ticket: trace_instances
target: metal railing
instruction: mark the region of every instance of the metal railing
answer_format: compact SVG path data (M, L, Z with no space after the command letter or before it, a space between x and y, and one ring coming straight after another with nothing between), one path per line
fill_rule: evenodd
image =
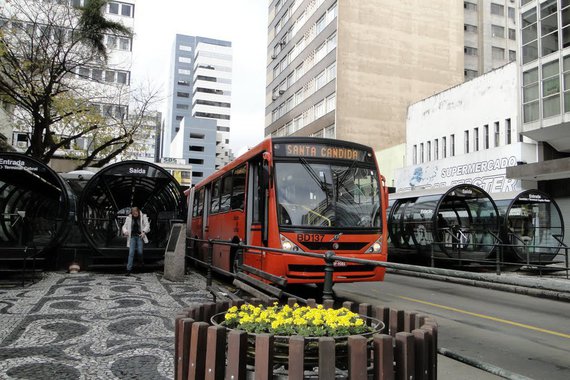
M333 299L333 293L332 289L333 285L334 263L336 261L380 267L406 271L455 277L485 281L490 281L475 273L438 268L379 261L337 255L332 251L328 251L324 253L320 253L297 251L292 251L274 248L254 246L241 243L234 243L230 241L211 239L207 240L194 238L189 238L190 241L201 243L208 243L208 254L205 262L192 256L186 256L190 259L207 266L207 286L211 288L213 271L236 278L237 274L212 266L213 251L215 245L229 246L230 248L235 248L235 253L238 263L243 264L242 254L246 251L250 254L256 254L260 255L265 252L272 252L306 257L320 259L324 261L324 269L323 300ZM499 244L500 248L494 261L485 261L495 263L497 274L500 275L502 265L520 265L520 263L511 263L502 261L503 247L513 247L517 245ZM454 260L481 262L481 260L476 260L448 258L444 260ZM433 245L442 243L440 242L433 242L431 247L432 255L432 266L434 261L433 254ZM568 262L568 247L564 245L567 264ZM568 264L566 265L566 278L568 278ZM500 241L499 237L494 234L494 238ZM291 294L283 293L285 295Z

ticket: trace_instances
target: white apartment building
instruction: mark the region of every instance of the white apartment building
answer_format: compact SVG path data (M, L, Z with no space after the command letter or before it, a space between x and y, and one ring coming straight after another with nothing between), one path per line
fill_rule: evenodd
M519 119L518 82L518 66L513 62L469 81L413 104L409 107L407 123L406 164L404 168L396 170L395 183L398 192L424 188L442 187L465 183L477 185L490 193L511 191L536 188L536 182L509 178L506 175L506 168L537 161L537 144L521 134Z
M518 7L514 0L464 0L464 55L465 65L464 69L465 81L502 66L508 62L515 61L518 54L517 27Z
M108 58L107 62L102 61L92 61L75 69L75 76L70 78L79 84L76 89L89 99L91 105L97 107L104 116L118 120L128 117L130 99L129 95L131 78L130 71L132 60L132 53L133 41L131 37L112 35L105 35L103 42L107 48ZM123 2L109 1L102 10L105 17L122 24L134 32L135 0L129 0ZM27 148L29 131L19 130L12 134L12 144L21 152ZM67 149L68 153L77 149L86 149L91 138L87 137L75 140L76 145ZM69 2L58 2L60 7L83 6L86 0L74 0ZM67 23L71 23L69 16L57 16ZM34 23L41 26L42 20L33 19ZM0 1L0 5L10 6L7 1ZM11 22L18 22L27 23L25 19ZM64 32L68 25L62 25L62 29ZM39 17L43 17L45 11L41 11ZM31 8L34 2L29 2ZM57 132L57 126L53 127Z

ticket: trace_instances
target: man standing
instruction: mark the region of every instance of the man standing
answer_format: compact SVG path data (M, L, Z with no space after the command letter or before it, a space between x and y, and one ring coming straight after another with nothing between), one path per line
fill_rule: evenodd
M149 222L146 214L140 212L139 207L132 207L131 214L127 217L123 226L122 227L122 232L124 236L127 236L127 247L129 247L129 252L126 275L128 276L131 274L133 267L133 262L135 251L135 249L142 263L143 261L143 242L147 244L148 240L146 235L150 230Z

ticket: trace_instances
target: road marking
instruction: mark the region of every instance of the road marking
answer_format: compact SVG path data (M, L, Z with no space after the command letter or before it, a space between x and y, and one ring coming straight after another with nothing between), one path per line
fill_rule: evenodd
M471 312L464 310L456 308L438 304L426 301L416 299L403 296L398 296L399 298L414 302L423 304L460 313L494 321L497 322L519 327L561 337L568 339L570 339L570 334L567 334L545 329L533 326L512 321L499 318L477 313Z

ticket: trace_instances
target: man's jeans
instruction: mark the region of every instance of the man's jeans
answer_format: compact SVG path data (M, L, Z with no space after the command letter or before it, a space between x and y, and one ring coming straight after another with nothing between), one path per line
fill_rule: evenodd
M135 249L142 263L143 255L143 241L141 237L137 236L132 236L130 242L128 261L127 266L127 270L128 272L132 271L133 267L133 262L135 251Z

